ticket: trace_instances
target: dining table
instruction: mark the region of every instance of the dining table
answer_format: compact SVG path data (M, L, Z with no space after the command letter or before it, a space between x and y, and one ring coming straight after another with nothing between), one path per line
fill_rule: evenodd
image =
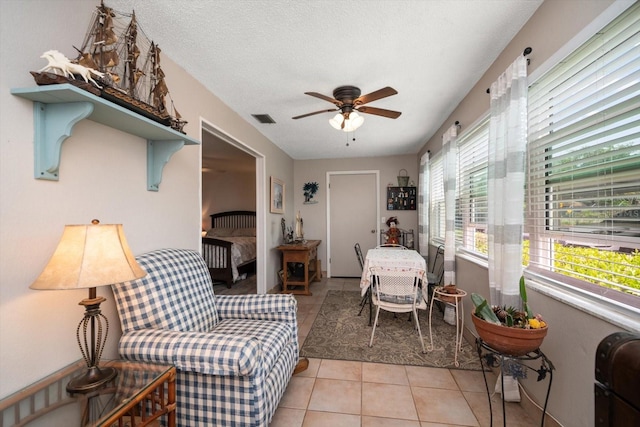
M425 258L416 251L411 249L384 247L378 247L368 250L364 262L362 275L360 284L361 294L364 298L371 285L371 267L382 267L388 269L403 269L410 268L421 269L426 272L427 268ZM369 327L372 323L372 296L369 292Z

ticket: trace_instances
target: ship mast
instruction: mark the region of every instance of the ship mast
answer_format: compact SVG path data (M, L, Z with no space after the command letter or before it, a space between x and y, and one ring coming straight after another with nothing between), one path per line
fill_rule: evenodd
M126 62L123 76L124 78L122 83L126 85L126 89L130 96L136 98L136 86L140 77L143 73L137 66L137 61L140 54L140 51L137 45L137 23L135 13L134 11L130 22L125 33L126 47Z
M119 64L119 58L114 46L118 40L118 38L113 28L113 18L114 14L112 8L106 7L102 1L95 14L95 17L91 24L81 48L77 62L86 67L96 69L101 72L110 74L115 81L119 80L116 74L110 70Z
M165 97L168 93L168 89L164 80L165 75L160 66L160 56L161 50L153 41L151 44L150 52L152 80L153 87L151 91L151 104L162 113L166 113Z

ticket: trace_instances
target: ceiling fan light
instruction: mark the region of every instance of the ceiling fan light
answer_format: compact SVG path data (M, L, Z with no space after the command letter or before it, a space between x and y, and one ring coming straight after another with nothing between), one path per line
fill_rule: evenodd
M352 132L354 131L362 125L365 119L356 112L354 111L350 113L349 118L345 122L344 128L342 130L346 132Z
M342 121L343 123L344 118L341 113L337 113L333 118L329 120L330 125L334 128L338 130L341 130L342 126Z
M360 115L356 112L352 112L350 115L350 118L353 124L353 128L356 129L362 125L364 121L364 117Z

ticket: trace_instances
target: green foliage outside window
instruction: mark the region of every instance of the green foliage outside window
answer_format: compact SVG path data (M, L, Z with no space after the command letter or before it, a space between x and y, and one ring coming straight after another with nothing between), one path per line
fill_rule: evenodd
M568 276L591 282L600 286L626 291L606 282L611 282L626 286L640 291L640 251L636 250L631 253L625 253L613 251L607 251L594 248L565 246L560 243L554 243L554 270ZM475 235L476 252L488 254L487 234L478 232ZM529 265L529 240L523 240L523 266Z

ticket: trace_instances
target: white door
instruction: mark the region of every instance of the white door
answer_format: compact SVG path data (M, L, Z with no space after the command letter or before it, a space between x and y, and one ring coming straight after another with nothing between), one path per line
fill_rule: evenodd
M360 277L362 273L354 249L355 243L359 243L365 256L368 249L377 246L379 207L379 175L377 171L354 171L352 172L331 172L327 174L329 202L328 206L329 254L329 262L328 273L329 277Z

